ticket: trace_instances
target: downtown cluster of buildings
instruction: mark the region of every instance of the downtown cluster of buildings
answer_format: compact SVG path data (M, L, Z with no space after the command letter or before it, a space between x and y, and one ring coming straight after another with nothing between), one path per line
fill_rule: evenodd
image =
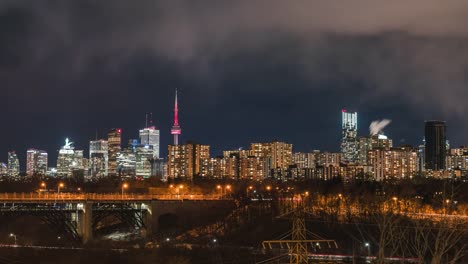
M92 180L108 177L120 177L121 179L157 177L163 180L174 178L191 180L196 177L219 179L238 179L261 180L272 178L283 180L314 179L327 180L338 177L348 182L360 179L381 181L385 180L411 178L418 175L429 177L444 177L467 176L468 170L468 147L450 148L446 135L446 126L444 121L425 121L425 137L421 146L394 146L392 140L383 134L381 130L385 125L372 130L371 134L366 136L358 136L358 114L342 110L342 135L340 152L323 152L316 150L307 153L301 152L293 152L293 144L278 141L257 143L251 143L249 149L225 150L222 156L212 157L210 153L210 146L191 142L179 144L179 137L181 130L178 120L177 90L176 90L174 113L174 123L170 133L174 136L173 143L168 146L168 154L166 158L160 157L160 131L150 124L139 131L139 139L130 139L126 148L122 148L122 130L117 128L109 131L106 138L89 141L89 155L85 158L84 151L75 149L72 142L67 139L58 154L57 167L48 167L48 153L42 150L27 149L26 176L69 177ZM0 175L18 178L20 174L20 163L16 153L12 150L8 155L8 163L0 163Z

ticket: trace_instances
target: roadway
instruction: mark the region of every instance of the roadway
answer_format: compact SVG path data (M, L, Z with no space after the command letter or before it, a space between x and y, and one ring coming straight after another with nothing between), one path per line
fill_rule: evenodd
M111 201L114 202L148 201L157 200L172 200L176 201L181 200L229 200L229 198L218 195L183 194L142 194L126 193L122 194L118 193L0 193L0 203L9 203L14 202L33 203L56 202L82 202L86 201L105 202Z

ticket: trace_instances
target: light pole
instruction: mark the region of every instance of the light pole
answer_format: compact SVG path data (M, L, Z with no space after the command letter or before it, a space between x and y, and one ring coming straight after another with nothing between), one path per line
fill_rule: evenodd
M370 256L370 243L366 242L365 245L365 246L368 250L368 256Z
M128 188L128 184L127 183L123 183L125 184L122 184L121 193L122 191L122 200L124 197L124 190Z
M60 189L64 187L64 183L59 183L57 189L58 191L57 192L59 197L60 193Z
M10 237L13 237L14 239L14 245L17 246L17 236L15 234L11 233L10 232Z
M227 194L228 191L229 193L231 189L231 185L226 185L225 189L226 189L225 193Z
M247 195L247 199L249 196L249 191L252 190L253 190L253 186L249 186L247 189L246 193Z
M177 191L177 197L179 200L180 194L180 190L184 188L184 186L183 185L179 185L177 189L176 187Z

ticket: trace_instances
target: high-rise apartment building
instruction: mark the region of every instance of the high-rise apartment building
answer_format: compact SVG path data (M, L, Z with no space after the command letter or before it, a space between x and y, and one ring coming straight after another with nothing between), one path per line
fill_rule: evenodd
M28 149L27 152L27 163L26 170L27 176L43 175L44 176L45 175L47 171L48 159L48 155L46 151L39 150L35 149Z
M369 160L369 164L372 168L374 180L381 181L389 179L396 179L411 178L416 174L417 170L417 163L418 157L417 151L409 147L401 147L397 148L386 149L382 148L376 148L370 151L368 155Z
M292 151L293 145L283 142L274 141L269 143L251 143L250 147L251 155L255 157L259 157L268 158L271 160L270 168L274 169L278 168L286 170L293 162L292 159Z
M362 165L365 165L369 163L368 158L368 152L373 149L381 148L383 149L387 149L387 150L393 147L393 141L386 136L382 134L378 134L364 137L360 137L358 141L359 143L359 148L358 163Z
M294 164L296 164L298 169L313 168L315 168L319 154L319 151L314 151L316 152L306 153L298 152L293 154L292 159Z
M20 165L18 157L15 151L12 151L8 152L8 176L12 177L16 177L19 176L20 170Z
M207 145L203 145L197 144L190 143L183 145L168 145L168 160L167 164L168 168L168 176L172 178L183 178L191 180L194 176L201 175L202 171L202 165L210 160L210 147Z
M121 150L121 129L117 128L118 129L112 129L108 134L108 175L111 176L117 176L117 156L118 154Z
M357 112L349 113L345 110L342 110L342 140L341 145L342 161L350 163L355 163L359 161L359 152L358 147L359 143L357 139L357 128L358 130Z
M425 170L445 170L445 159L447 150L446 147L446 126L445 121L426 121L425 124Z
M100 178L108 176L108 153L109 155L108 141L100 139L102 140L98 140L90 141L89 150L89 171L92 178Z
M450 149L447 156L446 157L446 169L451 170L460 170L464 171L464 176L468 170L468 146L461 146L463 147Z
M160 154L160 131L154 126L150 126L139 131L140 141L141 145L146 145L151 146L153 153L153 158L159 158Z

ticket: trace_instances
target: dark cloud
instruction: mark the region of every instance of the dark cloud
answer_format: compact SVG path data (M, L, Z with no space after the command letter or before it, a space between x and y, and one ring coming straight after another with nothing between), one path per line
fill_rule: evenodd
M0 75L7 102L0 107L8 112L38 112L51 113L59 109L88 117L92 113L112 119L109 113L123 113L130 116L143 110L145 104L168 108L171 104L164 102L176 85L185 89L185 95L203 105L195 116L201 119L201 114L224 105L252 110L261 104L263 110L258 110L259 119L267 110L288 120L299 111L307 115L326 106L320 97L327 98L339 109L344 105L352 106L364 113L388 115L410 110L412 116L376 116L394 120L391 126L398 126L398 119L445 118L464 123L468 94L466 75L468 56L468 1L408 0L382 1L368 0L286 1L268 0L246 1L122 1L118 0L98 1L16 1L0 1ZM297 104L309 102L317 104L316 108L303 109ZM222 114L233 117L231 121L244 120L226 110ZM130 98L147 94L138 104ZM302 95L309 100L299 101L295 95ZM195 107L195 103L187 102L186 107ZM461 142L462 132L455 136ZM99 126L97 119L91 126ZM168 110L160 115L171 115ZM18 108L22 103L30 106ZM251 127L255 122L244 123ZM327 120L322 123L330 128Z

